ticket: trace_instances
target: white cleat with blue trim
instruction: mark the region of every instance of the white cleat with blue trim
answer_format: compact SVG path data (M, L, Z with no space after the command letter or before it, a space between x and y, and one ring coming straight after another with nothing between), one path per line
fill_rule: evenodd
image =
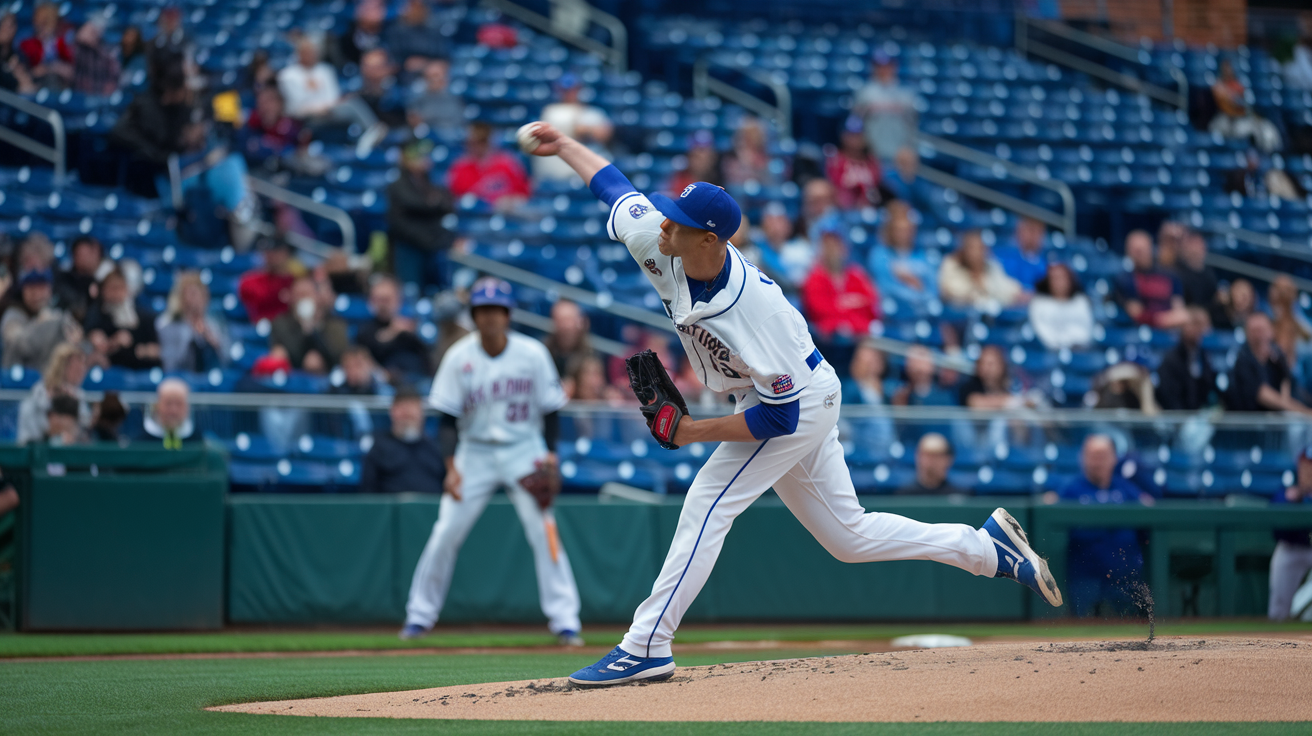
M618 646L595 664L581 669L570 676L569 680L574 684L584 687L601 687L643 680L650 681L659 681L671 678L676 667L672 657L640 657L627 653Z
M1062 606L1062 595L1049 570L1047 563L1030 547L1027 536L1020 524L1004 508L997 508L981 528L992 537L998 557L997 577L1009 578L1021 583L1032 589L1054 607Z

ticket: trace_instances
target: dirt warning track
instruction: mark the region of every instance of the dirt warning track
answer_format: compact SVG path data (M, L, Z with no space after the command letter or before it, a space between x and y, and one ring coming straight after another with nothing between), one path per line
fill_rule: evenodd
M1268 639L1207 639L1172 637L1151 642L998 643L957 649L920 650L678 668L671 681L597 689L576 688L564 678L454 686L411 691L218 706L210 710L281 715L441 719L584 721L827 721L858 722L983 721L1312 721L1312 644Z

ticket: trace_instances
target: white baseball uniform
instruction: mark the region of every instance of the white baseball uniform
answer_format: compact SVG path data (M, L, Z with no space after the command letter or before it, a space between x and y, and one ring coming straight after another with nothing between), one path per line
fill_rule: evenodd
M641 192L622 195L612 208L607 227L611 237L624 243L658 292L698 376L712 390L733 392L739 414L760 402L777 404L800 400L798 424L795 433L755 442L721 442L693 481L686 497L672 544L649 598L640 605L620 648L639 657L670 657L672 637L683 615L708 578L733 520L771 486L789 509L832 555L845 562L924 559L950 564L977 575L994 576L998 565L995 546L987 532L961 524L927 524L888 513L867 513L857 500L836 427L841 400L840 380L814 347L802 315L787 301L779 287L730 245L728 249L728 279L706 302L692 300L680 259L662 255L656 245L664 217Z
M542 435L542 416L560 409L568 402L550 354L540 342L510 331L505 349L497 356L488 356L476 331L456 342L444 356L433 383L429 401L436 410L457 417L459 435L454 464L462 476L461 501L445 493L440 500L439 516L414 573L407 606L407 623L430 627L438 620L450 583L460 546L498 488L506 487L534 554L541 606L552 632L580 631L580 601L569 560L562 545L557 548L555 561L545 525L555 523L552 509L541 510L532 496L517 481L532 472L548 451Z

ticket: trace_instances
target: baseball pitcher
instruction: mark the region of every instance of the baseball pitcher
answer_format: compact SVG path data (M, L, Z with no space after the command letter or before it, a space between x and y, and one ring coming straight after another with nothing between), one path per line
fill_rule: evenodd
M791 511L828 551L843 562L931 559L978 575L1008 577L1027 585L1056 607L1062 597L1044 561L1032 550L1020 525L1003 509L996 510L979 530L962 524L927 524L888 513L867 513L857 500L836 427L841 400L840 379L814 346L805 321L773 282L728 242L742 221L739 206L722 188L702 181L687 186L677 198L639 193L615 167L574 140L540 121L520 129L521 148L537 156L558 156L580 175L597 197L611 206L607 234L625 244L657 291L700 380L711 390L734 393L737 401L733 416L691 420L659 362L640 355L630 361L630 375L654 436L666 448L701 442L720 442L689 488L670 550L649 597L639 607L623 642L597 663L573 673L571 681L584 687L669 678L675 669L670 644L683 614L706 582L735 517L771 486Z

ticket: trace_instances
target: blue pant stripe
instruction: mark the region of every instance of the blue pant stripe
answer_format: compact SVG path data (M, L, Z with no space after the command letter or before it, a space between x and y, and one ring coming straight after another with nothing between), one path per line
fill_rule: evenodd
M684 578L692 562L709 519L719 501L727 491L770 439L766 438L758 447L720 493L709 508L684 570L666 602L646 644L647 651L646 656L650 657L650 645L656 631Z

